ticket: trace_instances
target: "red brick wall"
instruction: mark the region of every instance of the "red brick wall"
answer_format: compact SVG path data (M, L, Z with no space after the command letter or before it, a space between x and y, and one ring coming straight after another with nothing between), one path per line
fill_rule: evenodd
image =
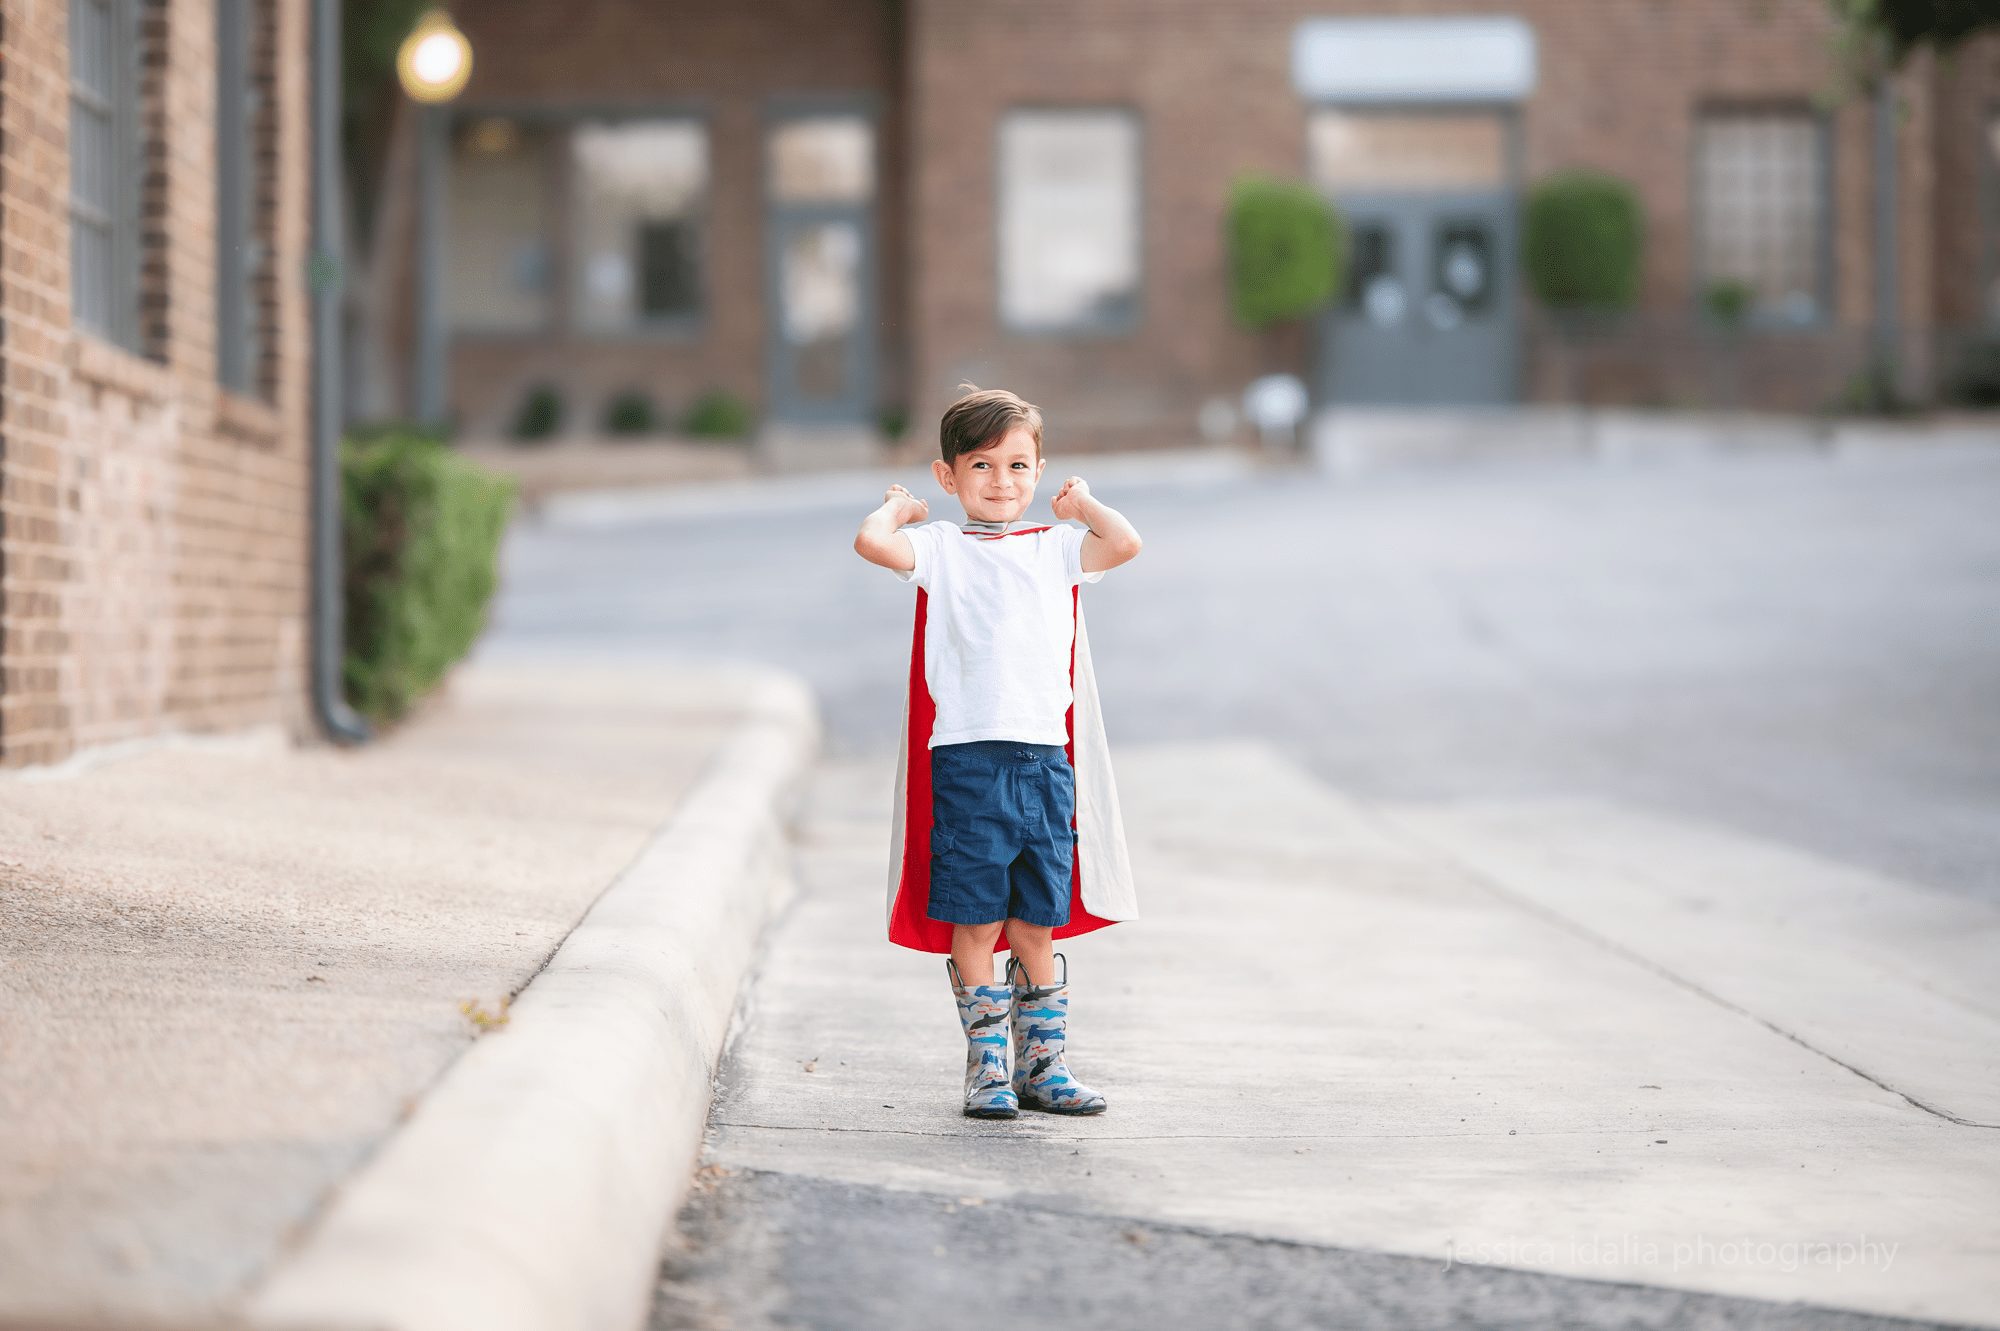
M63 0L8 0L0 81L0 311L8 334L0 358L0 764L53 762L81 748L174 730L214 730L277 722L302 730L306 715L308 325L303 291L294 283L272 282L271 400L238 399L215 386L214 10L200 0L149 3L141 120L146 132L144 357L72 327L70 314L67 6ZM307 6L300 0L275 4L275 167L268 223L276 273L298 273L305 253L308 193Z
M1067 448L1189 441L1202 399L1238 393L1269 355L1259 337L1234 328L1227 313L1220 211L1229 181L1242 171L1301 176L1307 109L1290 85L1293 28L1308 17L1490 13L1521 16L1537 32L1539 82L1521 111L1525 182L1574 166L1606 169L1637 185L1649 222L1642 307L1627 329L1566 366L1530 319L1525 335L1527 395L1549 399L1571 386L1597 399L1712 406L1741 391L1754 406L1819 407L1867 357L1874 314L1873 111L1860 99L1833 112L1833 318L1822 330L1748 334L1737 351L1718 353L1692 322L1691 150L1697 109L1709 102L1780 101L1804 107L1834 84L1825 0L1236 0L1226 5L1180 0L876 0L836 11L791 0L739 4L589 0L554 9L525 0L489 0L463 16L479 57L468 99L568 102L688 98L714 108L716 200L710 332L691 345L565 344L545 339L462 341L453 361L456 404L475 427L503 421L524 381L545 376L566 384L579 411L608 389L643 378L671 402L715 382L759 401L763 387L764 302L756 106L769 92L863 88L892 90L882 221L884 396L908 403L915 433L927 438L960 379L1011 386L1047 408L1051 440ZM1125 106L1138 112L1142 131L1143 263L1140 328L1130 334L1018 336L998 326L995 131L1007 108L1042 104ZM1930 368L1932 325L1964 319L1963 255L1974 240L1978 209L1963 171L1972 107L1994 95L1998 43L1989 37L1971 48L1954 82L1921 56L1901 80L1910 111L1899 132L1899 305L1905 369L1920 384ZM391 353L399 372L409 354L406 338Z
M1000 0L984 5L912 0L913 205L922 221L913 240L915 419L927 429L963 377L1017 389L1048 411L1051 437L1067 446L1193 439L1193 411L1207 393L1235 394L1259 366L1257 342L1229 324L1220 215L1228 180L1239 171L1302 175L1306 110L1290 86L1292 29L1305 17L1493 13L1523 17L1537 32L1539 84L1522 109L1526 181L1572 166L1607 169L1638 186L1649 222L1642 299L1652 325L1684 321L1692 280L1689 184L1695 108L1708 99L1808 100L1829 83L1824 0L1777 0L1753 7L1731 0L1275 0L1225 6L1163 0ZM1007 107L1039 103L1091 103L1135 107L1143 121L1143 325L1134 335L1021 338L997 326L994 125ZM1871 314L1871 113L1859 102L1835 114L1835 300L1840 330L1752 339L1760 366L1746 382L1794 407L1814 404ZM1927 225L1933 205L1925 72L1918 69L1902 167L1902 314L1912 325L1929 323L1933 291ZM1651 333L1632 350L1626 382L1600 384L1615 396L1669 398L1677 386L1656 374L1660 347L1692 356L1687 334ZM1531 346L1531 396L1552 394L1556 368Z

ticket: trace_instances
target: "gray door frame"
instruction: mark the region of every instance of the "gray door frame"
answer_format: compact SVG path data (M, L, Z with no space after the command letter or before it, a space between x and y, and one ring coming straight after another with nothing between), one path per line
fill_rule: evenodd
M1327 401L1358 404L1477 405L1517 401L1520 396L1520 335L1517 219L1513 196L1503 190L1352 194L1345 197L1342 209L1351 233L1370 222L1386 225L1394 239L1391 260L1406 301L1395 329L1381 329L1347 311L1340 293L1319 321L1312 363L1316 394ZM1427 305L1435 293L1438 227L1457 218L1491 227L1492 247L1485 312L1461 326L1440 326Z
M1306 111L1330 109L1357 115L1391 115L1400 116L1486 114L1497 117L1502 129L1503 177L1498 190L1472 191L1328 193L1329 200L1344 215L1350 202L1360 211L1372 205L1403 215L1406 224L1420 211L1434 216L1455 203L1475 208L1499 205L1499 247L1494 273L1499 309L1502 364L1497 371L1501 402L1519 402L1523 394L1523 368L1519 260L1520 213L1525 154L1519 102L1447 98L1432 100L1352 100L1321 98L1307 102ZM1342 290L1325 313L1309 322L1309 390L1316 407L1361 399L1335 398L1331 356L1336 355ZM1415 352L1421 344L1412 337L1411 381L1437 383ZM1301 178L1312 181L1309 136L1301 136ZM1417 276L1415 247L1403 245L1406 281ZM1445 402L1452 399L1427 394L1421 397L1373 398L1368 401ZM1422 318L1422 311L1413 307L1405 323Z
M876 402L878 366L877 332L878 300L877 228L883 164L880 97L866 92L843 95L773 97L766 102L757 147L764 221L765 367L767 415L783 424L850 425L870 422ZM790 393L797 358L784 336L782 274L784 240L795 230L824 223L854 223L861 239L857 278L860 287L856 331L845 363L846 392L836 401L806 401ZM772 132L788 121L827 115L857 115L868 121L873 152L872 186L868 200L862 204L790 203L775 198L768 148Z

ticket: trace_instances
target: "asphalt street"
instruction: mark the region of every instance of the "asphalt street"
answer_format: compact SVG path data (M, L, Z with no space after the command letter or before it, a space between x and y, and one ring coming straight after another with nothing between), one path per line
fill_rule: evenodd
M1068 1137L1033 1125L996 1146L950 1114L952 1038L924 958L874 955L887 778L908 648L909 589L854 557L848 542L887 477L834 477L611 518L577 509L516 528L490 655L742 658L793 668L821 692L831 749L800 844L803 897L777 932L723 1073L702 1180L662 1286L655 1327L891 1327L997 1315L1098 1326L1888 1326L1868 1310L1946 1323L1995 1320L1986 1222L2000 1094L1988 1054L2000 1006L1986 973L2000 878L2000 451L1936 448L1832 456L1799 452L1613 465L1523 462L1355 478L1128 462L1093 487L1145 533L1146 553L1085 593L1113 751L1127 753L1136 864L1155 890L1147 920L1078 949L1098 971L1092 1065L1119 1094L1113 1115ZM1896 1233L1904 1259L1832 1280L1758 1261L1607 1260L1602 1244L1793 1233ZM1148 989L1213 965L1212 1067L1161 1069L1163 1018ZM1448 1257L1521 1234L1568 1240L1568 1254L1505 1253L1453 1266ZM990 1263L1005 1290L977 1295L966 1262ZM1284 918L1313 944L1249 927Z
M1423 800L1581 793L1717 822L1949 892L2000 902L2000 449L1934 447L1839 456L1792 452L1644 464L1514 463L1333 481L1317 475L1120 466L1116 481L1092 480L1099 497L1130 516L1148 541L1142 557L1088 589L1087 606L1112 741L1261 738L1344 791L1372 798ZM795 669L820 692L834 758L892 751L909 642L910 589L852 553L853 531L881 494L874 479L834 476L791 487L773 512L753 487L725 488L712 510L690 503L672 517L616 523L518 524L506 554L505 585L484 653L739 656ZM923 475L898 476L944 517L951 502Z

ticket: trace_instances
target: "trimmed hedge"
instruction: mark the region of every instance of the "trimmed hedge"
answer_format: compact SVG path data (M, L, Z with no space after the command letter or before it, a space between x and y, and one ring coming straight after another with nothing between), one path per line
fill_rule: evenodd
M1337 288L1345 265L1346 235L1341 219L1330 203L1309 185L1245 176L1231 186L1225 223L1233 314L1240 324L1255 328L1306 317L1325 305Z
M749 406L740 398L726 390L714 389L703 394L689 409L683 421L683 432L693 437L734 439L748 437L755 428L755 418Z
M617 393L609 399L604 408L601 424L603 431L610 435L642 435L655 433L659 428L658 412L650 395L640 389L631 389Z
M1534 188L1527 203L1521 257L1534 292L1544 304L1558 310L1615 310L1630 307L1638 293L1643 242L1643 215L1636 193L1622 180L1596 172L1576 171L1554 175Z
M479 636L496 583L498 549L512 510L515 482L469 463L433 439L414 433L384 433L368 439L348 439L342 446L342 512L345 553L345 693L356 710L377 721L396 720L437 683Z

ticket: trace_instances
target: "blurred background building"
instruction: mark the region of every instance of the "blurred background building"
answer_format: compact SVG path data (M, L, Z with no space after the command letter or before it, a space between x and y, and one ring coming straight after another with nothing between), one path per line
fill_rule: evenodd
M190 5L111 0L9 0L0 16L0 592L0 764L53 762L74 750L165 730L301 723L307 708L309 330L304 272L309 208L308 5L239 0Z
M1292 356L1319 404L1589 402L1820 409L1880 353L1906 395L1933 394L1962 342L2000 325L2000 33L1973 37L1944 60L1920 50L1897 79L1894 122L1865 94L1830 102L1834 21L1824 0L1520 0L1509 4L1118 0L854 0L847 4L488 0L457 15L478 56L469 89L449 108L405 108L384 159L371 302L358 316L359 412L449 419L471 435L504 433L533 392L556 393L583 430L621 393L648 393L669 416L720 390L777 426L873 428L934 421L961 379L1012 387L1045 406L1065 448L1191 441L1200 406L1271 367L1269 341L1230 321L1223 223L1230 182L1244 173L1311 182L1339 207L1352 239L1344 287ZM1641 204L1646 237L1638 301L1616 319L1555 321L1528 296L1518 262L1523 201L1539 180L1582 167L1627 181Z

